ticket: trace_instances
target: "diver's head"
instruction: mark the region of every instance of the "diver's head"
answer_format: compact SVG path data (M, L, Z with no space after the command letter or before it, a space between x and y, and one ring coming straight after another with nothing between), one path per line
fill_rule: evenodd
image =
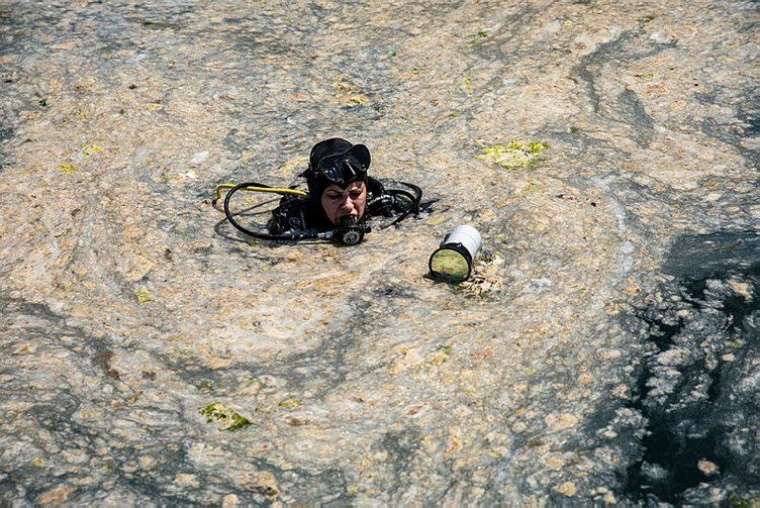
M358 221L364 215L367 193L367 173L371 160L370 152L365 145L354 145L343 138L332 138L317 143L311 150L309 168L305 173L310 197L323 211L328 221L334 225L338 225L344 217L351 217Z

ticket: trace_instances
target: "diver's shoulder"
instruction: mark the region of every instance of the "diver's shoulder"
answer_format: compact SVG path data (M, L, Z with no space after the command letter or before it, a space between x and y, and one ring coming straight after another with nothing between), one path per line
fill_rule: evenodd
M382 193L384 190L384 185L380 179L375 178L368 176L367 179L367 184L366 182L368 193Z
M326 231L331 227L319 205L307 196L285 196L280 201L279 206L272 211L272 217L268 224L268 228L271 234L279 234L287 231L308 230Z
M279 234L290 230L305 229L307 220L309 202L307 198L299 196L284 196L280 201L278 205L272 212L272 216L267 226L268 229L271 234Z

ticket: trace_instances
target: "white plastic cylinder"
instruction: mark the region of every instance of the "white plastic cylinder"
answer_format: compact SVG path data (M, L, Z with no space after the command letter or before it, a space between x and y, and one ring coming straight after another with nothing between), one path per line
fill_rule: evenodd
M460 244L467 250L470 255L470 261L474 261L476 255L482 244L482 239L480 233L473 227L469 225L459 225L443 240L442 246L452 244Z
M439 248L431 256L428 263L430 274L437 279L455 283L462 282L470 277L474 260L481 246L482 240L480 234L474 227L467 225L462 225L457 227L445 237Z

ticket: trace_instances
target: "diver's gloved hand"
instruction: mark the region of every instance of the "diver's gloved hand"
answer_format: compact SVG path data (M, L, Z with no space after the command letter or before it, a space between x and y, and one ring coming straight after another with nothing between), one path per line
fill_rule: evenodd
M339 225L333 232L332 239L336 242L345 245L357 245L362 241L366 232L369 232L369 227L365 224L359 224L355 216L347 216L342 218L341 219Z

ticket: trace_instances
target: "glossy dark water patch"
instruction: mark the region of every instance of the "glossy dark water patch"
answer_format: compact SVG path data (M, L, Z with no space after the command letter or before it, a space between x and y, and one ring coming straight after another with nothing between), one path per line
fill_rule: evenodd
M760 237L754 233L721 233L679 239L665 268L673 278L648 299L639 316L649 326L648 353L640 367L634 397L629 406L647 419L640 445L641 457L626 468L622 495L634 502L703 503L741 499L760 489L760 449L756 443L760 418L760 377L755 366L760 362Z
M0 142L7 140L13 137L14 133L13 129L5 127L0 127Z

